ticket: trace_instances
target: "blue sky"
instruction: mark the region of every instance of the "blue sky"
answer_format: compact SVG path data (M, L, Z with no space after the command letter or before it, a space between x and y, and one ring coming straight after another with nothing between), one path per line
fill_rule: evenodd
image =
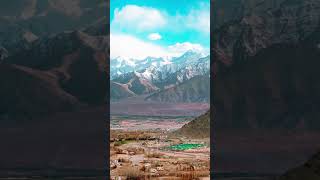
M191 49L208 53L210 44L210 4L209 0L111 0L110 5L111 39L111 58L121 56L131 58L136 58L141 59L147 56L152 56L156 57L163 56L178 56L184 52Z

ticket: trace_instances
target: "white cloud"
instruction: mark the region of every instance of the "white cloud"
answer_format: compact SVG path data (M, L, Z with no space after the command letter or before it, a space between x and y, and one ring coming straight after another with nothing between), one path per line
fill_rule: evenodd
M155 44L144 41L133 36L121 34L110 34L110 58L122 57L128 59L130 58L139 60L144 59L149 56L154 57L162 57L166 58L173 57L178 57L182 55L186 52L190 50L200 53L204 56L209 55L209 50L205 48L199 44L195 44L188 42L178 43L171 45L167 47L163 47Z
M148 35L148 39L153 40L159 40L163 37L158 33L152 33Z
M119 57L139 59L143 59L149 56L156 57L160 57L167 56L168 52L162 47L154 44L153 43L149 43L132 36L128 35L118 34L111 34L110 37L110 57L113 58Z
M180 56L184 53L190 50L200 53L202 53L204 55L208 55L208 51L210 51L206 49L199 44L194 44L189 42L185 42L183 43L177 43L168 47L168 52L169 52L171 56L176 56L174 57Z
M112 22L112 26L117 26L121 28L127 28L134 29L139 31L144 30L148 30L153 29L164 26L167 23L166 20L164 13L154 8L149 7L145 7L134 5L126 5L121 9L117 8L114 12L114 19Z
M190 28L197 30L201 32L210 33L210 12L208 7L207 9L203 9L191 10L190 12L185 19L186 19L186 25L189 29Z

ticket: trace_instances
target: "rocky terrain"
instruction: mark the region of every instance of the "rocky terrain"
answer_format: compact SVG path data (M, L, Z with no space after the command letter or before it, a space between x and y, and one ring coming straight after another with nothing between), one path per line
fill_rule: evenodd
M1 14L0 12L1 21L14 23L22 27L27 28L31 31L38 35L45 34L61 32L65 30L69 30L82 28L95 21L91 21L106 17L105 16L105 12L108 7L108 3L104 1L100 0L72 0L68 1L56 0L14 0L7 3L3 3L1 7ZM56 25L46 23L44 22L50 20L57 23Z
M62 111L68 111L73 109L76 104L89 105L97 105L102 104L106 101L108 76L107 69L107 55L106 50L108 41L107 38L100 36L92 36L80 31L76 31L68 33L61 33L50 37L42 38L34 42L30 47L19 52L4 59L1 64L3 74L2 78L7 77L14 78L18 79L9 83L3 91L6 101L0 102L4 108L2 115L9 116L13 113L17 115L30 111L31 116L36 116L40 114L52 113ZM35 97L39 97L39 100L34 103ZM15 96L11 95L12 92L17 92ZM21 108L13 104L21 104ZM2 80L6 83L6 78ZM22 86L25 88L20 88L17 86ZM44 96L39 95L41 92ZM82 72L85 68L85 73ZM18 76L19 72L22 75Z
M136 95L148 94L154 92L158 90L158 87L157 87L151 82L147 79L142 76L141 75L139 72L132 72L127 74L126 74L115 79L113 81L123 86L126 86L128 90L132 92Z
M213 12L211 20L213 25L214 30L219 28L227 23L229 23L233 21L237 21L243 17L243 16L253 14L262 14L266 12L267 11L279 8L284 1L287 1L285 0L233 0L227 1L215 0L210 1L213 5Z
M207 76L196 76L182 83L172 87L163 90L159 92L154 93L146 98L146 100L162 102L180 103L183 102L187 103L196 102L205 102L209 103L210 95L210 78Z
M214 31L214 41L215 39L214 51L216 51L218 56L224 56L226 62L233 63L240 63L248 58L253 56L262 49L263 49L272 45L285 43L296 44L306 39L316 31L318 27L319 16L319 2L311 0L305 1L297 1L287 0L282 3L280 7L266 10L258 13L258 12L253 11L249 14L243 16L239 19L235 21L230 21ZM221 62L221 58L216 60Z
M108 4L101 0L96 0L92 1L86 0L72 0L68 1L52 0L15 0L1 4L0 25L0 45L4 46L8 50L9 54L14 54L21 49L28 48L33 41L44 36L63 32L64 31L82 30L102 20L106 20L106 11Z
M216 42L213 48L215 83L213 90L217 112L217 127L242 128L298 128L302 127L311 128L319 128L319 124L317 119L318 115L314 110L319 107L317 90L319 82L316 77L316 72L315 68L318 63L316 59L319 59L319 50L318 46L319 38L319 21L320 5L318 1L309 0L305 1L300 1L286 0L272 8L257 12L253 10L245 14L237 20L230 21L213 31L213 40Z

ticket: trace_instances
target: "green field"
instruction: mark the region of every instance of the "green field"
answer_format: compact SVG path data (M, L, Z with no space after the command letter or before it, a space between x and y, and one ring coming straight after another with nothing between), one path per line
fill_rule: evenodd
M171 150L176 150L181 151L190 149L194 149L199 148L205 146L202 144L177 144L179 145L174 145L167 147Z

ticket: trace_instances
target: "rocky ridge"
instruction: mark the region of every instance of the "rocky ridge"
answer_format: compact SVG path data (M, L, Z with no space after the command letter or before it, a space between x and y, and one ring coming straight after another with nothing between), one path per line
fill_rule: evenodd
M215 44L213 48L214 72L214 88L212 89L215 101L214 103L217 109L217 126L228 128L297 128L318 129L320 125L314 118L320 116L313 110L319 108L318 94L316 90L318 88L319 80L315 78L317 73L315 68L318 64L317 60L320 57L318 45L320 41L319 26L320 2L312 0L303 1L285 0L279 6L258 12L252 11L236 20L230 21L215 30L212 37Z

